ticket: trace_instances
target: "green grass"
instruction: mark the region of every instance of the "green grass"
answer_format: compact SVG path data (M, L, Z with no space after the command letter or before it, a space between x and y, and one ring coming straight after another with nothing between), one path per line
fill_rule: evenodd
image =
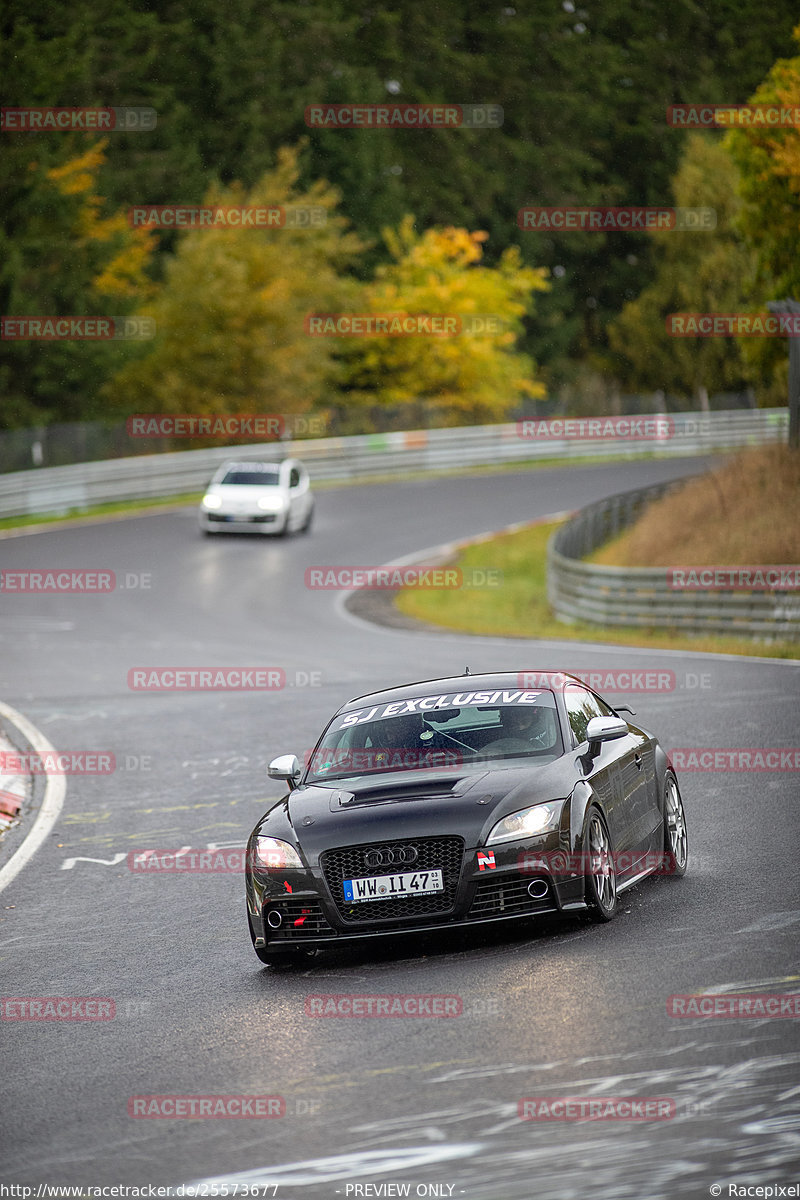
M404 614L429 623L472 634L598 642L700 652L705 651L777 658L800 658L800 643L787 641L764 643L741 638L707 635L692 637L665 629L611 628L581 623L563 624L554 617L548 604L546 590L546 548L550 535L561 522L536 525L510 534L504 534L465 548L453 563L466 572L471 568L502 571L502 586L431 590L406 589L397 596L396 607Z
M71 509L68 513L40 513L24 516L9 517L0 519L0 529L22 528L44 524L73 522L104 515L134 514L155 507L179 507L191 503L199 503L204 493L200 492L179 496L103 503L91 506Z

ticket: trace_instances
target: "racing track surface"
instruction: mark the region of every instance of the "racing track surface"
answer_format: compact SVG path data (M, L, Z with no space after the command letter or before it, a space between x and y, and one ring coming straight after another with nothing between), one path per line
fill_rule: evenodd
M369 628L343 612L335 594L304 589L306 565L378 564L423 547L581 505L611 492L702 469L698 459L510 472L320 491L315 531L296 539L200 538L190 510L3 540L0 556L4 568L109 568L119 573L151 572L151 586L95 597L3 596L0 612L1 699L26 715L59 750L111 750L120 767L114 776L70 778L62 815L46 843L0 897L0 995L114 997L118 1017L108 1022L0 1021L4 1082L1 1178L8 1183L172 1185L247 1172L284 1198L404 1194L378 1185L427 1185L427 1194L491 1200L705 1196L711 1183L788 1184L798 1173L797 1021L677 1019L666 1016L667 996L708 990L787 991L796 986L798 784L792 773L687 773L681 777L690 835L690 868L684 881L654 877L630 891L610 925L552 919L530 930L434 939L361 953L337 951L288 969L261 968L249 945L241 877L233 874L134 874L121 856L134 849L239 845L278 786L265 778L265 764L279 752L309 748L328 715L346 698L402 680L489 669L665 667L676 671L676 690L632 697L638 720L668 746L797 746L798 666L771 662ZM280 693L133 693L125 678L136 665L271 666L318 675L319 686L293 686ZM678 1116L663 1122L520 1122L516 1101L536 1096L673 1096ZM457 994L465 1010L458 1019L316 1019L305 1016L304 997L324 992ZM279 1120L133 1120L126 1113L130 1095L284 1095L287 1115Z

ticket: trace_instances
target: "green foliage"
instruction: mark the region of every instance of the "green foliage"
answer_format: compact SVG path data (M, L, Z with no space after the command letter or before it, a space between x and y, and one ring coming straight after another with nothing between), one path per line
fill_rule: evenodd
M298 160L300 194L324 179L341 195L340 211L363 241L347 270L367 283L386 258L379 232L413 212L418 232L452 227L488 231L484 261L494 267L517 245L520 265L562 268L523 325L523 349L541 365L542 378L553 388L607 350L606 326L652 281L661 250L644 235L522 233L515 214L525 204L664 204L687 135L665 127L665 107L680 101L743 101L759 84L776 58L790 52L795 0L774 0L765 22L761 0L608 1L584 9L581 2L487 6L477 0L440 0L434 8L408 0L359 8L339 0L226 0L177 0L161 7L129 0L74 0L68 7L41 0L6 0L0 30L0 63L6 103L30 105L150 105L158 111L158 126L150 133L113 133L96 176L99 221L123 212L132 204L198 203L214 188L222 195L238 181L247 196L276 165L279 147L306 142ZM122 244L81 242L73 222L81 201L59 195L48 172L82 155L93 142L83 134L4 134L0 171L0 312L15 313L112 311L94 285L104 252L115 265L107 279L130 284L123 313L146 294L130 256L117 260ZM136 348L8 343L0 346L1 425L98 415L102 385L127 361ZM304 123L305 106L318 102L381 101L394 97L401 102L493 102L505 108L503 128L478 130L311 130ZM776 253L761 245L763 269L783 281L795 257L790 236ZM162 235L149 271L155 281L168 277L179 237ZM261 387L256 351L244 382L227 386L255 396ZM321 365L298 378L309 391L326 375ZM774 195L779 207L794 196L785 179ZM238 371L238 359L226 356L225 366Z
M800 233L800 129L793 125L783 126L753 125L732 130L726 137L726 143L739 168L741 179L740 191L744 202L739 219L740 230L758 253L758 281L769 300L791 296L800 300L800 257L798 253L798 238ZM768 104L795 109L800 108L800 56L777 61L749 100L752 105ZM795 31L795 40L800 42L800 25Z
M210 206L311 206L324 210L327 220L317 228L214 228L182 231L157 297L141 311L155 320L157 335L148 355L126 367L107 387L109 402L124 412L140 411L178 413L284 413L308 411L324 394L332 373L330 341L307 336L304 319L315 307L344 308L354 289L342 270L363 248L358 236L345 232L346 221L335 213L337 195L330 187L318 183L306 191L297 190L297 152L281 151L277 167L247 191L239 186L212 189L204 200Z
M748 373L737 339L720 337L688 338L670 336L666 330L666 318L673 312L732 312L748 310L753 304L749 288L755 260L735 228L740 205L736 168L716 133L689 133L685 153L673 184L675 206L685 207L713 207L718 222L715 230L683 232L656 229L650 234L659 259L654 280L636 299L627 303L610 329L610 344L617 357L611 362L616 374L632 389L655 390L681 394L690 390L697 402L702 390L735 390L747 385Z

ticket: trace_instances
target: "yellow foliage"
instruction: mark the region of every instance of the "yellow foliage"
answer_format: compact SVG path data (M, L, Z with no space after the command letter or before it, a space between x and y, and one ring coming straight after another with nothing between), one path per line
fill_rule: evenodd
M98 173L105 161L106 139L101 139L83 153L48 171L46 176L63 196L82 196L83 200L76 214L73 231L76 245L83 248L98 261L89 286L96 295L118 300L131 299L145 299L153 290L146 271L155 247L155 237L151 230L144 228L130 229L124 212L103 216L104 199L95 191Z
M525 396L543 396L543 386L534 379L534 363L514 349L534 292L548 289L547 270L523 267L518 247L506 250L495 268L481 265L487 233L451 227L416 233L412 216L407 216L396 230L384 230L384 238L394 261L377 269L375 281L365 286L358 311L374 314L430 314L498 318L494 330L449 338L432 336L371 336L341 349L351 402L363 404L416 405L421 424L432 409L449 423L501 419Z

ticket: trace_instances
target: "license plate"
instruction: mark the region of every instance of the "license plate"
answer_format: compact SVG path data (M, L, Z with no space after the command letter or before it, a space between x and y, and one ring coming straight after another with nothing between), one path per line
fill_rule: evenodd
M344 898L346 902L358 902L382 900L398 897L410 897L444 891L442 870L437 870L411 872L371 877L343 880Z

